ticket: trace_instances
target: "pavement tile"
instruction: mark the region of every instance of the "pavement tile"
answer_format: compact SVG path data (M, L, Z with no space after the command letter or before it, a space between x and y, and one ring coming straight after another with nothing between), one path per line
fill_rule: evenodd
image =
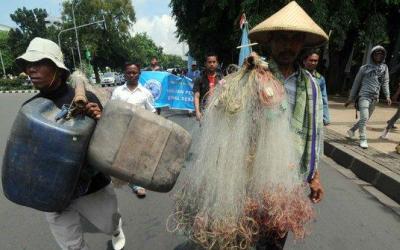
M354 108L344 108L344 98L338 98L332 97L329 103L332 122L329 126L325 128L325 142L324 146L325 154L335 160L337 163L350 170L364 181L372 184L376 188L397 202L400 202L400 155L394 152L395 147L400 140L400 130L395 130L389 134L389 140L382 140L379 137L388 120L395 112L397 107L387 107L381 104L378 105L367 127L369 149L363 149L358 146L358 139L353 139L347 138L347 131L355 121L355 112Z

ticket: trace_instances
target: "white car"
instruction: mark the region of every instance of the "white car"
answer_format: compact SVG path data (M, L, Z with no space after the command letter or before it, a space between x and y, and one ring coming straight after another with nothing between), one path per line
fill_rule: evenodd
M92 74L89 79L90 83L92 84L96 84L96 81L95 74Z
M104 74L102 78L102 83L105 84L116 84L116 74L113 72L108 72L104 73Z

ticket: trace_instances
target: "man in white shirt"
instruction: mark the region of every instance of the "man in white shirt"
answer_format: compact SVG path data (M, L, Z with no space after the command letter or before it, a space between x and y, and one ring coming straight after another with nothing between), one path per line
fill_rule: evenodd
M126 83L116 88L112 93L111 100L118 100L125 101L132 104L143 108L152 112L155 112L154 103L154 99L150 91L144 87L138 84L138 80L140 75L140 66L136 64L130 63L125 64L125 73Z
M119 100L124 101L137 106L141 107L154 113L156 110L154 107L154 100L153 96L149 90L139 84L138 82L141 71L139 65L134 63L125 63L125 75L126 83L116 88L112 93L111 100ZM146 191L144 188L131 184L129 185L138 197L143 197L146 195Z

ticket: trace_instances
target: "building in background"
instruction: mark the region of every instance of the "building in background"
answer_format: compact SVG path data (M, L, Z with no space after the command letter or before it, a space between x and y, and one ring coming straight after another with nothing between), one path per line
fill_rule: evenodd
M0 31L7 31L7 32L11 29L13 28L11 27L6 25L0 24Z

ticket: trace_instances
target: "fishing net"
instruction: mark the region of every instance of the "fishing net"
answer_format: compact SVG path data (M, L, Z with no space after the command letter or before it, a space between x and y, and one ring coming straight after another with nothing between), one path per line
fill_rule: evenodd
M183 183L175 197L175 212L168 218L167 229L172 232L182 232L201 247L208 249L248 249L255 245L258 240L266 235L273 235L278 238L285 236L288 231L292 231L296 239L302 239L308 232L308 222L313 218L314 214L311 204L305 193L304 176L301 176L299 167L300 157L295 153L292 132L290 131L288 107L283 86L268 70L268 65L257 57L253 57L240 71L227 76L224 85L216 87L214 94L209 98L199 135L191 146L196 158L183 175Z

